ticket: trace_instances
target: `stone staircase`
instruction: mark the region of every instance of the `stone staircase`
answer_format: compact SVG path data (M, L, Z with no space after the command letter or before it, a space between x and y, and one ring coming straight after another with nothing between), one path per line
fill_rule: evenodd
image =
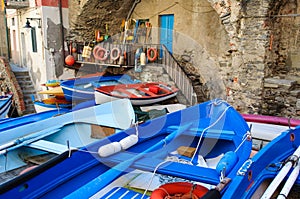
M35 110L33 102L31 96L34 95L36 99L36 92L32 82L28 71L24 70L13 70L13 72L22 90L24 103L25 103L26 110L24 111L24 115L26 114L35 113Z

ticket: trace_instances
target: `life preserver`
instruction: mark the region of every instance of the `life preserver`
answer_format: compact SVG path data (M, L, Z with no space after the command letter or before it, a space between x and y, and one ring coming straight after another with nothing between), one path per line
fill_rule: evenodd
M119 59L121 52L122 51L118 48L116 47L112 49L110 53L110 55L111 59L115 61L115 60ZM115 55L116 53L116 57Z
M158 56L158 52L157 49L153 48L149 48L147 51L147 56L148 60L152 62L156 60ZM152 55L153 52L153 57Z
M208 190L207 188L200 185L193 184L188 182L176 182L174 183L168 183L161 186L157 189L152 192L150 199L163 199L167 196L171 196L175 195L182 196L189 196L189 198L196 199L200 198L209 191Z
M95 58L96 59L102 61L106 60L108 58L109 52L110 51L108 51L104 48L100 46L96 46L93 50L93 54Z

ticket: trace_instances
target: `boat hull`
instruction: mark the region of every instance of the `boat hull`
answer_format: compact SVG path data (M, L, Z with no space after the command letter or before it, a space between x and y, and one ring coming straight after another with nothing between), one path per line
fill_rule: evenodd
M280 165L288 159L295 151L300 145L300 137L298 136L300 132L300 128L299 126L294 129L290 129L284 132L269 143L263 148L252 158L247 160L243 166L239 170L237 174L223 195L224 198L261 198L261 197L269 183L274 179L280 170ZM295 184L300 184L299 176Z
M170 90L165 90L165 92L161 94L156 94L152 92L148 89L152 86L152 87L159 88L161 84L163 88L168 86L167 85L160 83L147 83L145 84L141 84L121 85L117 86L106 89L106 87L98 88L95 91L95 100L96 104L100 104L118 99L126 98L130 99L131 103L134 105L147 105L161 102L167 100L176 96L178 91L178 89L170 87L167 88ZM136 95L137 92L142 93L144 94L140 94Z
M125 129L129 128L135 119L133 108L129 100L126 99L86 108L85 108L42 120L9 128L0 132L1 137L0 144L0 172L6 172L20 167L26 164L22 155L25 151L26 156L32 156L44 154L45 152L50 153L59 154L74 147L82 147L100 138L102 138L106 131L112 129Z
M102 73L100 76L95 76L78 78L69 80L62 81L61 84L66 100L71 101L84 101L91 100L95 98L94 93L94 88L97 87L104 85L112 85L128 83L133 83L136 82L127 75L105 76L104 77Z
M52 110L63 110L61 111L65 112L72 109L72 104L47 104L43 102L39 101L34 101L34 106L37 113L39 113Z
M248 126L241 116L231 107L226 104L211 101L206 103L168 114L161 117L146 121L145 123L110 136L97 142L90 144L81 150L72 152L70 157L65 153L56 158L54 163L38 168L32 170L14 180L0 186L0 197L23 197L34 198L39 197L52 198L50 197L83 198L93 197L102 198L97 191L105 190L111 182L126 174L136 169L141 169L145 171L151 172L155 171L160 174L179 177L189 180L202 181L205 183L217 184L220 177L216 169L179 162L172 162L162 165L168 155L183 145L196 147L201 140L201 148L198 149L205 158L214 158L228 151L236 151L239 158L234 167L229 170L227 176L232 177L250 154L252 144L250 140L244 138L249 129ZM99 148L115 142L120 142L129 136L138 134L138 142L123 150L106 157L100 157L98 154ZM26 190L19 191L24 184L28 185Z
M12 104L12 95L5 95L7 96L2 96L4 97L0 98L0 119L5 118L6 118Z

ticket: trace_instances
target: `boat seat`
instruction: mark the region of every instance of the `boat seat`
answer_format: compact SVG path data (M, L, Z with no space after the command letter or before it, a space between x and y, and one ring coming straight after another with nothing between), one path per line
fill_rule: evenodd
M138 89L138 90L143 92L148 95L154 97L158 95L156 95L150 91L145 89L141 87L140 87L136 89Z
M156 168L158 173L179 177L197 181L197 180L201 179L204 183L215 184L215 185L219 183L219 175L215 169L202 167L196 167L192 165L180 163L181 162L170 162L166 163L157 169L157 165L161 164L164 160L156 158L150 157L143 157L133 163L130 167L141 170L153 172ZM131 153L123 151L122 153L118 153L114 155L110 156L106 158L101 158L101 162L103 162L111 166L115 165L130 159L135 155ZM193 173L193 175L190 174Z
M126 199L130 199L134 198L135 199L141 199L143 194L136 192L132 190L127 189L127 188L120 187L116 187L112 189L106 194L102 197L101 197L102 199L119 198ZM145 195L144 199L148 199L150 197L146 196Z
M220 138L222 139L231 141L234 140L235 132L231 130L227 130L211 129L207 129L203 136L206 138ZM187 132L182 133L183 135L198 136L203 132L204 128L191 128L186 131ZM178 127L176 126L172 126L165 129L169 132L173 132L173 131L178 129Z
M37 141L32 143L28 145L28 147L45 151L50 152L57 154L60 154L64 152L69 150L68 146L56 143L49 141L43 140L39 140ZM74 147L70 147L70 149L75 149Z
M115 88L114 90L125 94L128 96L126 97L132 98L136 98L137 96L130 92L125 89L119 88Z

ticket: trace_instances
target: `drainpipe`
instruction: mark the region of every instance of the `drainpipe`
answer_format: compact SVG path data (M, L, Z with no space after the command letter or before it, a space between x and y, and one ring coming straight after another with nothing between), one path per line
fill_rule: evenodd
M62 66L64 66L65 53L64 46L64 33L63 20L62 5L62 0L59 0L58 2L59 10L60 24L61 22L60 29L61 36L62 50Z

